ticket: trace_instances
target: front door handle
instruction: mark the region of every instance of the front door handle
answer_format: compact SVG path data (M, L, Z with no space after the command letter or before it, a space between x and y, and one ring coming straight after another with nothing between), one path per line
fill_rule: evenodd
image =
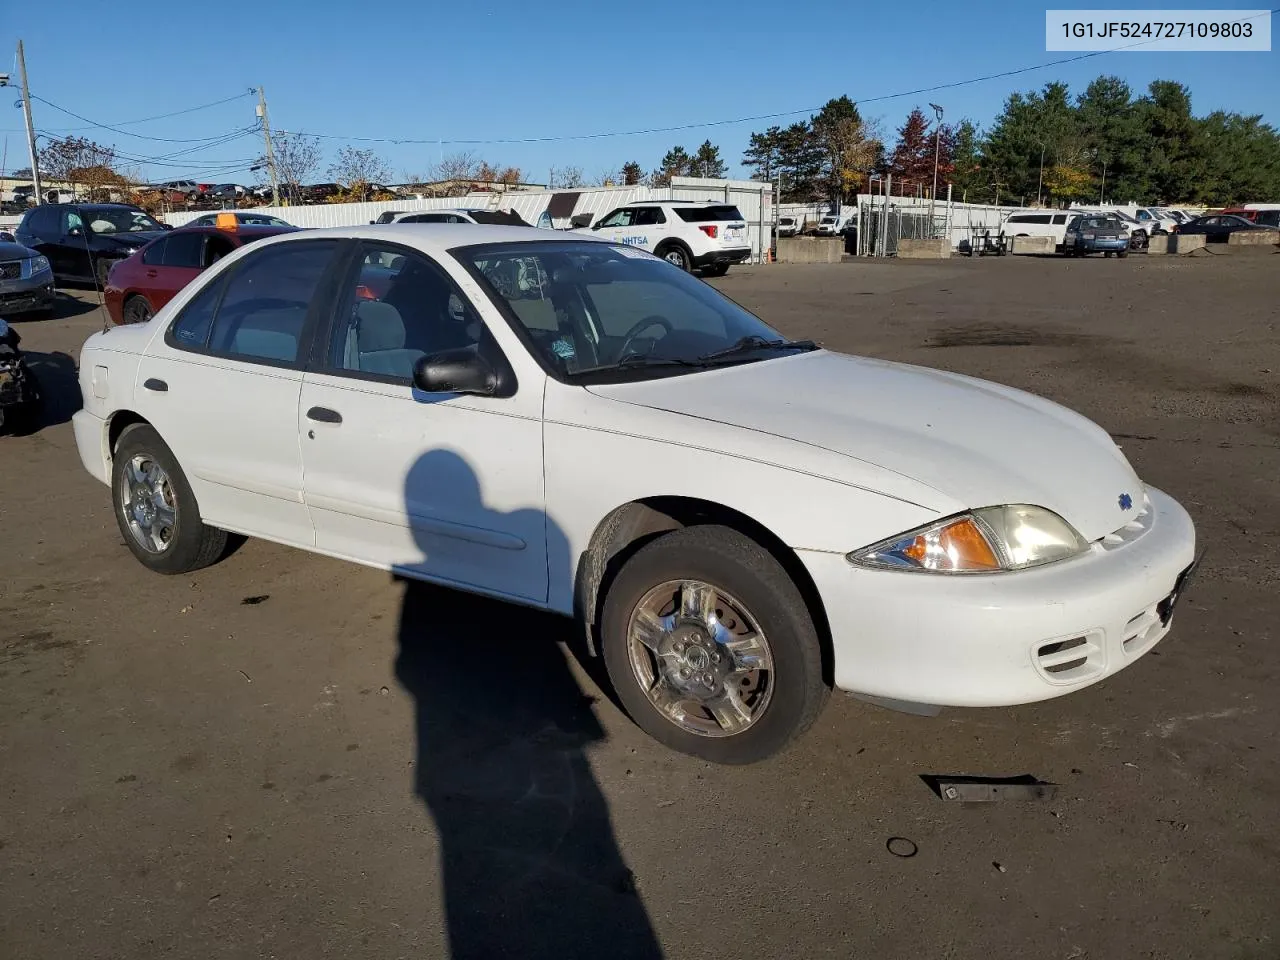
M156 392L167 392L168 386L165 381L155 378L149 378L142 383L145 389Z
M154 278L158 276L158 272L155 270L147 270L145 275L149 278Z
M316 406L309 409L306 415L308 419L319 422L338 424L342 423L342 417L340 413L329 408Z

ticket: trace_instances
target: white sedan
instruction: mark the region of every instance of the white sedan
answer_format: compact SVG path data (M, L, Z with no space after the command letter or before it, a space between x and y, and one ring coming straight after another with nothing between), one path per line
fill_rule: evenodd
M814 722L832 685L910 711L1030 702L1074 692L1125 668L1164 636L1195 550L1193 523L1175 500L1142 482L1105 431L1069 410L1026 393L959 375L844 355L786 339L713 288L652 256L620 244L524 228L400 224L296 232L243 247L200 276L145 325L113 328L87 340L79 366L84 405L73 421L84 467L112 489L113 510L130 551L155 572L181 574L217 561L233 531L580 618L632 719L665 745L718 762L747 763L772 754Z

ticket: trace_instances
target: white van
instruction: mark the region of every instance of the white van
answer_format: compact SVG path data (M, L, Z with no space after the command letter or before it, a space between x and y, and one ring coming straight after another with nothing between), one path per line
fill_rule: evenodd
M1074 215L1081 211L1043 210L1013 212L1008 216L1001 226L1001 233L1006 237L1029 236L1046 236L1053 237L1056 246L1061 247L1064 242L1067 225Z

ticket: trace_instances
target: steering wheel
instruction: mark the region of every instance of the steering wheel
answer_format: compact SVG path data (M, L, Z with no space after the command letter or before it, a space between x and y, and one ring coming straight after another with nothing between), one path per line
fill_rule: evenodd
M630 328L624 338L623 343L618 355L619 360L629 355L629 348L640 333L654 326L661 326L667 335L673 331L672 324L664 317L657 315L650 315L639 321Z

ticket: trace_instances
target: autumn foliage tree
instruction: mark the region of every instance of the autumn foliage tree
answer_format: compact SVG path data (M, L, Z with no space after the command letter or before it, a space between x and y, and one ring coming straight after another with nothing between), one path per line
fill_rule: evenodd
M81 137L69 137L51 140L39 153L39 163L42 171L49 180L67 182L75 190L83 188L89 199L108 199L110 189L126 186L127 180L116 169L116 153L114 147L105 146Z

